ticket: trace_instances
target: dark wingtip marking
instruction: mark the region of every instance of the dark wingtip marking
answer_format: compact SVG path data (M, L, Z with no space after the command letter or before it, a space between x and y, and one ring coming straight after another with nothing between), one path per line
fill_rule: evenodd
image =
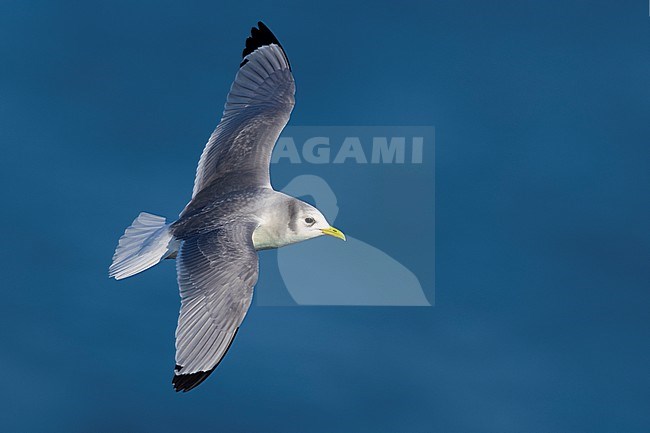
M207 379L214 370L216 366L214 368L208 371L204 372L199 372L191 374L185 375L174 375L172 383L176 392L185 392L189 391L197 386Z
M258 24L258 28L255 27L251 28L251 36L246 39L246 43L242 55L243 58L257 49L263 46L274 44L278 45L281 49L287 63L291 69L290 63L282 46L276 37L263 22L259 21ZM249 60L245 59L241 62L240 67L245 65Z
M213 368L208 371L202 371L190 374L182 374L178 375L174 374L172 381L175 392L188 392L199 385L209 377L212 372L216 369L227 353L234 340L239 328L237 328L234 333L222 357ZM175 372L179 372L183 367L177 364L176 363L174 370Z

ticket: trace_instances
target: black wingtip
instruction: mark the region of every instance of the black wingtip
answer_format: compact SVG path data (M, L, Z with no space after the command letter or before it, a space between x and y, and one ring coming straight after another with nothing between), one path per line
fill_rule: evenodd
M176 392L188 392L199 385L208 378L213 371L217 368L230 348L240 328L236 328L221 358L213 368L208 371L201 371L189 374L174 374L172 381L173 386ZM183 366L176 364L174 370L178 372L182 370Z
M285 58L290 69L291 69L288 59L281 44L276 37L271 31L263 22L259 21L257 27L251 27L251 36L246 39L245 47L242 53L242 58L244 58L260 47L272 44L276 44L281 48ZM247 63L246 58L241 62L240 67Z
M191 390L196 387L208 378L212 372L216 369L216 365L215 367L208 371L203 372L199 372L191 374L182 375L174 375L172 382L175 392L186 392ZM176 370L180 370L180 366L176 365Z

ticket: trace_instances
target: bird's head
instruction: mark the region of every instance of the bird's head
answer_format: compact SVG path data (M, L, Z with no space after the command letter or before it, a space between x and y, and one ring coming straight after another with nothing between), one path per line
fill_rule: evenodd
M345 235L339 230L331 226L323 214L317 209L309 204L295 198L289 207L289 220L288 227L294 236L300 240L305 240L324 235L332 236L345 241Z

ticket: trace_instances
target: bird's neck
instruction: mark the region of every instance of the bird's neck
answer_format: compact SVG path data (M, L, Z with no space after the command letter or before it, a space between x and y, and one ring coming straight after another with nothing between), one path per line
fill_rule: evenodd
M294 224L291 223L295 218L296 207L294 202L299 202L299 200L273 190L274 196L268 199L257 215L260 224L253 234L253 241L255 249L259 250L277 248L305 240L304 235L299 235Z

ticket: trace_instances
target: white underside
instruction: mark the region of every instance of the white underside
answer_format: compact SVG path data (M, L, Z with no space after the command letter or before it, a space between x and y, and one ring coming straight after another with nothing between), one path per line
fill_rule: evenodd
M267 249L278 248L286 245L292 242L287 239L280 239L277 234L274 230L270 230L267 226L259 226L253 233L253 244L256 250L262 250Z

